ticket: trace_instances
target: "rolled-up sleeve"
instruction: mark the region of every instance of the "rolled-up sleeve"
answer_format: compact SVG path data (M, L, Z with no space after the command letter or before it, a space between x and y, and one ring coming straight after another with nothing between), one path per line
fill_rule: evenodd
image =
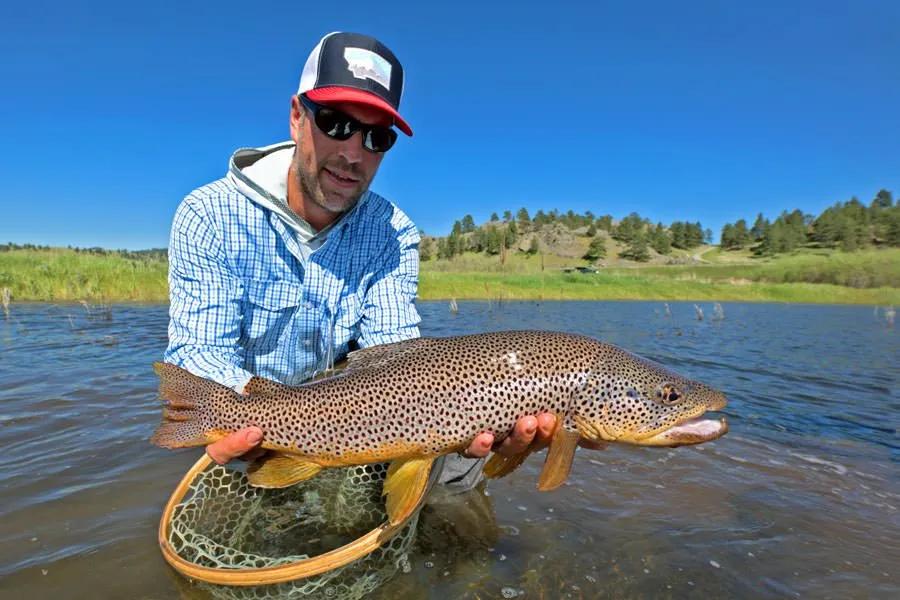
M177 208L172 227L169 248L169 272L170 318L168 331L169 341L164 360L182 367L193 373L240 390L252 375L241 367L244 363L239 341L244 292L242 282L228 267L221 237L201 204L189 196Z
M398 246L397 252L389 252L383 265L374 275L364 297L363 315L360 324L360 335L358 342L361 347L366 347L414 338L420 336L418 325L421 320L415 305L418 284L419 262L418 248L420 237L414 225L408 220L404 218L399 226L395 240Z

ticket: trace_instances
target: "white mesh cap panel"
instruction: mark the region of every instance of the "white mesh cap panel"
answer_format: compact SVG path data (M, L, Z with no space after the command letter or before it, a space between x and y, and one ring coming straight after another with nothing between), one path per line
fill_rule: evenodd
M308 58L304 66L299 83L297 94L302 94L314 88L318 78L321 50L325 41L330 37L340 32L331 32L323 37L315 47Z

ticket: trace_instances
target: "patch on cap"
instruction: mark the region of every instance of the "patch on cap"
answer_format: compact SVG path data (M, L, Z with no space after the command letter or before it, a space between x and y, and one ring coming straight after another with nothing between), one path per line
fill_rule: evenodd
M381 56L372 51L361 48L348 47L344 49L344 58L347 62L349 70L355 78L362 79L370 79L381 85L389 92L392 67L390 63Z

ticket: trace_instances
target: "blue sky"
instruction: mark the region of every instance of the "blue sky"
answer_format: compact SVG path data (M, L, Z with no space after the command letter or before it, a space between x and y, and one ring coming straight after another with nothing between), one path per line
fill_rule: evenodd
M364 2L49 3L37 1L6 6L0 26L0 133L0 242L139 248L166 246L171 215L180 199L192 189L223 175L233 149L286 140L289 101L308 53L324 32L339 30L366 32L386 42L405 65L407 84L401 111L415 129L415 137L401 139L385 160L372 188L395 201L429 234L446 234L454 220L470 212L479 222L506 209L570 209L622 217L633 210L655 221L698 220L718 233L723 223L794 208L813 213L856 194L867 203L882 186L900 196L900 2L513 2L392 3Z

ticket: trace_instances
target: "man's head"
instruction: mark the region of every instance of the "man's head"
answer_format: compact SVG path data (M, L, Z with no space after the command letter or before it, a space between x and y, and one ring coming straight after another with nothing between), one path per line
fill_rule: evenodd
M325 36L313 50L304 67L297 95L292 98L290 124L296 148L289 178L289 205L319 230L333 221L356 204L373 179L384 155L396 139L395 126L408 135L413 135L410 127L398 112L403 84L403 70L393 53L375 39L358 34L335 33Z

